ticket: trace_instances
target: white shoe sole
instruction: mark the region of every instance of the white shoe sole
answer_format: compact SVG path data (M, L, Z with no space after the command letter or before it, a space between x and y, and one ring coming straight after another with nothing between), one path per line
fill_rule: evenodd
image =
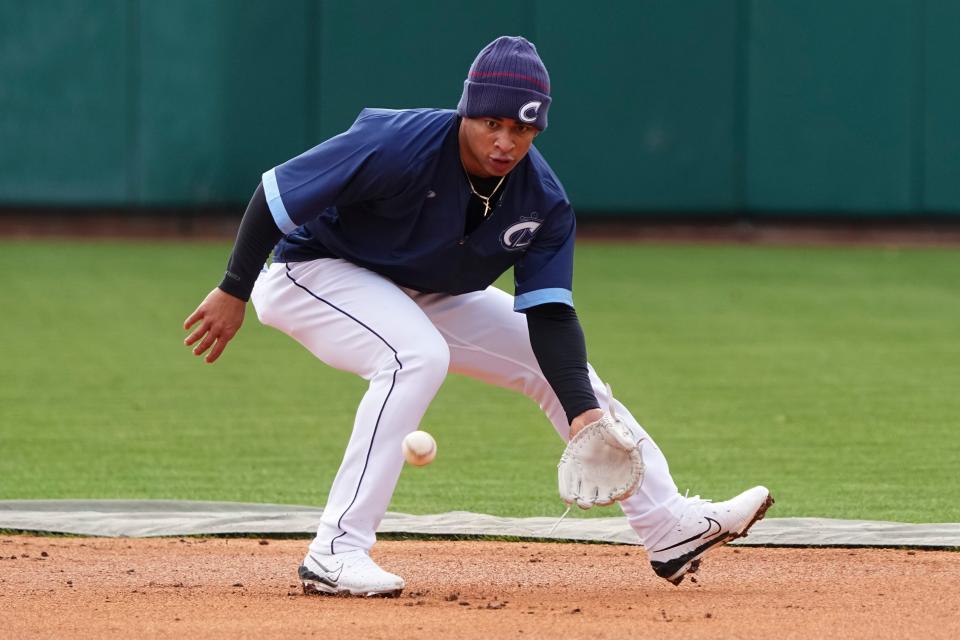
M401 595L403 588L379 590L375 589L352 589L348 587L332 586L323 582L306 578L302 576L300 577L304 595L342 596L347 597L374 597L395 598Z

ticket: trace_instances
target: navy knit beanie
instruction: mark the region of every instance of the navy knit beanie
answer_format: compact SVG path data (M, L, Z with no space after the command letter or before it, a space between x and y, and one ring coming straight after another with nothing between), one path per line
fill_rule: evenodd
M522 37L501 36L486 46L477 56L469 70L457 111L463 117L481 117L488 116L510 118L533 126L540 130L546 129L548 108L551 102L549 76L533 44Z

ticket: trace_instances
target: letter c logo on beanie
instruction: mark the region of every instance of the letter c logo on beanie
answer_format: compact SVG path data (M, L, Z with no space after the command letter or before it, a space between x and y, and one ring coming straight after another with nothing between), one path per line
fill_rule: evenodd
M538 113L542 103L541 101L531 101L522 106L519 111L519 117L521 121L528 123L535 122L538 117Z

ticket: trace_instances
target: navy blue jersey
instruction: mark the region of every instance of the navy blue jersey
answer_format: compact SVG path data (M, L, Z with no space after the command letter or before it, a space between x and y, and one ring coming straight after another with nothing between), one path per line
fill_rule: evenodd
M491 214L466 237L464 233L467 207L471 194L459 155L458 132L459 118L455 111L430 109L402 110L364 109L349 130L263 174L263 184L267 202L278 228L287 234L274 251L276 261L293 262L326 257L339 257L388 277L397 284L423 292L441 292L455 295L486 288L511 266L515 272L515 307L518 311L549 302L572 304L572 280L575 216L561 184L540 153L532 145L526 157L512 170Z

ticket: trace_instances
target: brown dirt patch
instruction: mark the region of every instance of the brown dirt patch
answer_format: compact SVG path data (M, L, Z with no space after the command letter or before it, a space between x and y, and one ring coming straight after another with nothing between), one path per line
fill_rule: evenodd
M651 574L642 549L624 546L445 541L383 541L373 550L376 561L406 578L407 588L401 598L373 600L302 596L295 572L307 544L301 540L52 538L8 535L0 538L0 611L4 611L1 636L15 638L58 637L93 638L163 637L192 638L292 637L377 638L712 638L960 638L960 602L955 588L960 578L960 553L937 551L813 549L722 548L705 560L698 582L674 587Z

